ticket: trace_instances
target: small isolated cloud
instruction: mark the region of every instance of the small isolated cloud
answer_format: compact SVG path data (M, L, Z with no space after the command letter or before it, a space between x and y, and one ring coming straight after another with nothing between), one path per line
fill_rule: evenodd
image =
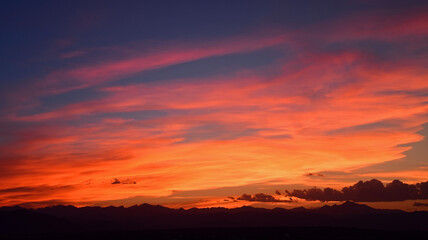
M332 201L343 201L350 200L358 202L367 202L390 201L417 200L415 199L428 199L428 181L415 184L408 184L404 183L399 180L395 180L385 185L380 181L376 179L373 179L369 181L361 181L349 187L344 187L342 190L338 190L330 188L321 189L316 187L302 190L293 190L292 192L286 191L288 196L301 198L307 200Z
M121 180L120 182L116 177L113 182L110 184L121 184Z
M128 179L122 180L122 181L116 178L114 178L114 180L110 183L113 184L135 184L138 182Z
M324 177L324 175L319 173L306 173L305 176L313 176Z
M253 196L248 194L244 194L240 197L237 198L237 200L251 201L258 202L293 202L290 200L283 200L274 198L273 196L261 193L258 193Z

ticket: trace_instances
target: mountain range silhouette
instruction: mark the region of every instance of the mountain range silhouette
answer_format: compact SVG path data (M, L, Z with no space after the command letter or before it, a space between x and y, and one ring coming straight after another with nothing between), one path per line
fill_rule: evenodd
M140 231L170 229L213 229L236 228L309 227L352 228L378 230L391 230L420 231L428 233L428 212L424 211L414 212L408 212L397 210L374 209L368 206L347 201L340 205L324 206L319 208L307 209L302 207L291 209L277 208L273 209L255 208L248 206L233 209L219 208L209 208L173 209L157 205L143 204L130 207L83 207L65 206L61 205L36 209L27 209L19 207L0 207L0 236L9 237L50 234L81 233L115 231Z

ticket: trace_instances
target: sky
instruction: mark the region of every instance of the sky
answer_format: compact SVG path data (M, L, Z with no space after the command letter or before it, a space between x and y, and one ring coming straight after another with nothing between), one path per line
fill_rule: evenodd
M131 205L145 202L173 207L235 207L246 205L274 207L314 206L325 202L285 196L285 190L320 188L338 189L374 179L389 183L397 179L412 186L428 180L428 23L427 1L326 1L5 1L0 10L0 171L0 206L18 205L34 207L56 204L83 206ZM414 199L400 202L385 200L375 206L409 209L427 209L427 197L414 206ZM244 197L258 193L273 195L276 201Z

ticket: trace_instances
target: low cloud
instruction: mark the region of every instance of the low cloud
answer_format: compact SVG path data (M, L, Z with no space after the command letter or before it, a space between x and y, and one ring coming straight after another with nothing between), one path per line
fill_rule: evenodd
M253 195L244 194L240 197L237 198L237 200L251 201L258 202L293 202L290 200L283 200L274 198L273 196L261 193L259 193L252 196Z
M39 194L44 194L44 195L51 192L66 191L75 189L77 187L74 185L41 185L37 186L29 186L10 188L0 189L0 196L8 194L28 194L32 193Z
M414 206L419 207L428 207L428 203L424 203L416 202L412 205Z
M380 181L376 179L373 179L369 181L361 181L349 187L345 187L341 190L338 190L330 188L321 189L316 187L302 190L293 190L292 192L286 191L286 195L292 197L296 197L308 200L331 201L343 201L350 200L358 202L368 202L391 201L416 200L419 199L428 199L428 181L415 184L408 184L404 183L399 180L395 180L385 185Z
M52 206L61 205L67 205L72 204L68 201L61 200L59 199L51 199L53 200L37 201L31 201L23 203L17 204L17 206L24 208L40 208Z
M42 206L52 205L59 204L63 204L62 200L58 200L55 196L57 194L61 194L70 192L76 190L80 185L39 185L37 186L28 186L9 188L0 189L0 206L7 206L18 205L24 207L34 207L38 204ZM54 200L45 200L50 198Z

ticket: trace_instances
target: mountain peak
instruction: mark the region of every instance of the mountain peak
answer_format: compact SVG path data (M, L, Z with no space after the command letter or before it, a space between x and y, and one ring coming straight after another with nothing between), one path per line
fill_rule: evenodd
M351 201L347 201L342 204L338 206L341 206L339 207L346 208L350 208L367 209L374 209L364 204L358 204L354 202Z
M353 202L349 201L347 201L339 205L334 204L333 206L325 205L322 207L315 210L317 212L325 214L345 215L350 214L359 214L372 213L376 211L378 211L377 210L366 205Z

